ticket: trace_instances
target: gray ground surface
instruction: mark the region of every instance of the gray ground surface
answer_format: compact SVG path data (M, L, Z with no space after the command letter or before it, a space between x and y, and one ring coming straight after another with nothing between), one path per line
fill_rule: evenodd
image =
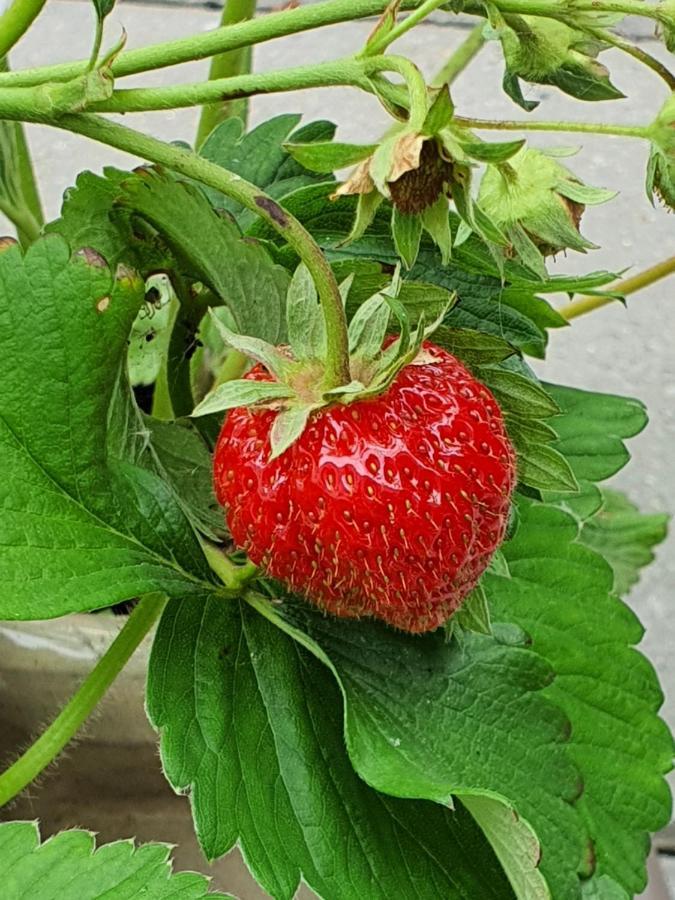
M636 396L648 405L652 421L645 433L632 442L633 462L615 481L646 511L675 511L675 354L675 277L637 295L626 310L617 305L578 320L574 327L552 334L549 360L537 368L547 379L581 387ZM647 148L643 143L615 138L604 139L575 135L533 135L532 145L584 145L583 151L571 166L589 182L621 191L617 201L586 212L583 229L589 238L604 246L587 257L576 255L559 261L558 268L580 272L598 268L639 270L675 252L675 219L646 203L643 187ZM667 95L660 79L618 51L604 54L616 83L631 99L597 106L574 101L553 90L529 88L528 96L545 101L532 117L633 123L650 118ZM648 630L642 646L659 671L667 695L664 716L675 724L675 619L672 612L672 587L675 582L675 534L671 536L629 600ZM28 129L49 217L57 214L62 193L83 167L98 170L104 163L130 165L132 158L52 129ZM342 139L364 141L379 134L386 119L373 99L346 89L332 89L332 97L320 90L254 100L251 111L254 123L279 112L301 111L307 120L324 116L328 99ZM24 66L88 56L92 31L90 3L61 0L51 3L15 53L14 65ZM111 44L123 23L129 35L129 47L174 38L215 26L218 14L193 4L187 8L172 2L163 7L120 2L105 28ZM354 51L370 29L371 23L336 25L323 32L284 38L256 49L256 66L262 70L335 57ZM498 50L489 46L458 83L453 95L463 114L519 118L523 114L500 93L501 66ZM465 34L465 28L446 24L427 24L400 42L400 51L414 57L427 72L432 72ZM198 113L187 110L129 116L128 123L167 139L191 139ZM207 64L200 62L125 81L158 84L201 79ZM650 38L650 26L631 22L626 26L653 55L663 55L662 47Z

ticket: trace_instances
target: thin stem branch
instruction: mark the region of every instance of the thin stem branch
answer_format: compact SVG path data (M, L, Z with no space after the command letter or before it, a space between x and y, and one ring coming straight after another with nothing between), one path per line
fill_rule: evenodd
M133 653L159 617L166 603L165 597L156 594L145 597L134 609L123 627L108 649L71 699L52 723L26 752L0 776L0 807L12 800L46 768L57 757L83 724L124 667Z
M379 56L367 57L358 61L366 73L394 72L400 75L404 80L408 89L410 105L410 115L409 120L412 127L421 130L429 107L429 96L424 78L418 67L411 61L402 56ZM366 89L371 90L368 86Z
M481 50L485 44L484 31L484 25L481 23L473 28L462 42L451 55L432 80L432 86L439 87L452 84L461 73Z
M245 123L249 107L246 98L234 100L222 99L219 103L205 104L200 117L196 139L196 146L200 147L210 132L222 121L230 117L240 117ZM217 81L247 73L251 71L252 51L249 46L217 55L212 58L209 74L209 81ZM226 0L222 11L220 25L223 27L252 19L256 12L257 0Z
M41 229L41 225L35 218L28 207L24 205L14 205L7 201L0 198L0 210L6 218L10 220L16 229L18 237L23 246L27 246L34 242L40 234Z
M46 0L14 0L6 11L0 17L0 59L6 56L27 30L43 8Z
M372 41L368 49L372 55L378 55L384 52L391 44L402 36L424 19L447 2L447 0L424 0L419 7L412 12L396 25L387 35L383 35L379 40Z
M326 2L275 12L244 22L218 28L208 32L121 53L112 65L112 74L117 78L210 57L229 51L262 43L277 38L342 22L381 14L388 4L388 0L326 0ZM86 72L86 60L15 72L0 76L0 85L27 86L43 84L47 81L67 81ZM419 0L405 0L402 8L414 8L419 4Z
M675 273L675 255L633 276L619 282L609 289L627 295L634 293L670 275ZM609 304L615 302L614 298L605 296L586 296L573 301L566 306L559 309L560 314L567 320L573 319Z
M494 5L500 12L559 19L569 24L571 20L571 15L584 12L597 13L615 13L645 17L661 22L665 21L664 14L657 4L649 3L642 0L575 0L572 9L568 0L495 0ZM484 3L468 0L462 12L485 17Z
M600 28L588 27L584 25L581 30L601 41L617 48L636 59L659 75L672 91L675 90L675 76L664 64L641 48L623 39L609 31Z
M364 73L364 65L371 62L347 58L343 60L264 73L253 73L205 82L153 88L124 89L116 91L110 99L91 106L92 111L121 113L140 112L195 106L243 98L261 94L267 94L327 86L344 85L353 85L372 91ZM13 91L26 90L36 90L14 88Z
M347 326L345 313L338 285L332 270L320 248L300 222L260 189L233 173L190 152L97 116L80 114L62 116L54 120L44 117L40 119L46 124L74 132L176 171L220 191L260 216L294 248L309 270L315 282L325 318L328 341L325 381L326 389L349 383L350 379ZM0 101L0 117L7 113ZM25 118L29 113L24 109L20 115ZM5 91L6 96L15 92Z
M585 133L649 139L648 126L633 126L596 123L545 121L513 120L493 120L463 117L458 117L453 120L458 124L477 129L490 130L516 130L552 132Z
M87 68L90 71L94 70L100 51L103 37L104 25L104 19L97 14L94 41L90 57Z

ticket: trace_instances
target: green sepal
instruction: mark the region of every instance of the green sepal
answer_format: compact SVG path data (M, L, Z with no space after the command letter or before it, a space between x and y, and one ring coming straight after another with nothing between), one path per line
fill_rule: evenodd
M398 11L400 6L401 0L391 0L382 13L368 37L362 50L357 56L365 57L382 53L382 40L386 43L387 39L396 25Z
M300 263L293 276L287 294L286 317L289 343L296 361L302 361L325 358L327 341L325 322L316 287L309 271L304 263Z
M455 108L450 95L449 85L445 84L440 88L426 116L423 126L421 130L423 135L430 136L435 135L449 124L453 117Z
M411 269L416 261L419 250L422 232L422 220L419 215L402 213L394 207L392 214L392 234L397 253L407 269Z
M562 65L550 78L550 83L556 86L565 93L577 99L587 101L601 101L625 98L625 94L611 83L609 72L604 65L581 54L574 54L578 57Z
M529 378L517 373L500 368L490 366L480 367L478 378L488 386L505 410L523 419L539 419L553 416L560 413L560 408L551 396L541 387Z
M518 223L513 223L506 233L513 248L521 262L532 272L544 282L548 277L548 273L542 253L529 236L523 227Z
M311 412L317 408L318 404L305 404L294 406L281 410L275 417L270 434L271 453L269 459L273 460L282 454L298 439L305 429Z
M222 412L233 408L253 406L288 399L295 396L295 392L288 385L277 382L268 382L243 379L237 379L221 384L208 394L194 409L190 416L197 417Z
M282 146L299 163L308 170L331 175L335 170L355 165L372 155L377 148L378 144L366 145L359 145L329 141L325 142L299 143L287 143Z
M384 198L378 191L374 190L368 193L358 195L355 218L350 233L339 246L344 246L361 238L373 221L377 211Z
M546 444L534 444L516 445L518 456L518 475L522 482L533 488L550 491L578 493L580 489L579 485L568 461L554 448Z
M610 201L618 196L618 192L602 188L597 188L567 179L563 179L555 186L558 193L576 202L586 205L598 205Z
M489 606L485 592L482 586L478 584L464 601L459 610L453 615L452 620L464 630L481 634L492 635Z
M523 94L518 77L514 75L507 69L504 73L503 77L502 86L505 93L519 106L527 112L531 112L539 106L539 102L526 100Z
M480 162L491 163L501 163L506 161L516 154L526 143L525 139L506 142L491 142L479 141L475 139L469 140L464 140L458 136L463 150L468 156Z
M363 303L355 313L349 325L349 347L350 355L369 359L374 357L380 352L387 330L391 313L391 309L387 298L380 293L377 293Z
M264 365L273 376L279 381L284 381L291 367L291 361L286 357L274 346L263 340L245 335L237 334L226 326L214 313L211 308L209 312L223 341L238 351Z
M448 265L452 254L452 234L447 199L442 195L430 206L425 209L421 214L422 225L440 250L443 265Z

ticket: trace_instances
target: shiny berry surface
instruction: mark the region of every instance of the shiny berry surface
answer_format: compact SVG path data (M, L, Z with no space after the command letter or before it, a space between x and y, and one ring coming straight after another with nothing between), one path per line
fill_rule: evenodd
M214 455L215 488L235 543L269 574L322 609L341 617L373 616L407 632L426 632L446 621L473 588L504 537L516 476L515 455L507 436L499 407L490 392L447 352L427 342L422 363L404 367L387 393L373 399L323 409L314 413L301 437L277 459L270 461L269 435L276 413L270 410L233 409L226 418ZM248 378L270 379L262 367L256 367Z

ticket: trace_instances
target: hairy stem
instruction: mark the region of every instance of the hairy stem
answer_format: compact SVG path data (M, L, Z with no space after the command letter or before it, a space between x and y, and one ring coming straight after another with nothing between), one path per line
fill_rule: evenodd
M229 100L223 98L219 103L205 104L201 114L196 139L196 146L200 147L210 132L222 121L230 117L238 117L247 122L248 104L246 99ZM213 82L247 73L251 70L252 48L248 46L216 55L212 59L209 74L209 81ZM257 0L226 0L221 17L220 25L223 27L252 19L256 10Z
M495 0L494 5L500 12L560 19L568 24L572 24L574 14L586 12L595 13L615 13L640 16L663 22L664 16L658 4L651 4L642 0L574 0L573 6L566 0ZM482 3L469 1L462 11L485 17L485 9Z
M231 172L192 153L126 127L92 115L66 115L53 120L42 118L43 123L84 135L100 142L164 166L220 191L260 216L292 246L310 271L317 287L326 324L328 339L325 385L327 390L350 382L347 326L345 313L337 282L330 266L316 242L301 224L275 201L254 185ZM0 100L0 117L6 113ZM24 109L22 116L29 115Z
M112 72L116 78L175 65L194 60L202 59L285 36L329 25L379 14L388 6L388 0L328 0L326 2L275 12L244 22L218 28L212 31L121 53L113 63ZM81 61L9 73L0 77L0 83L4 85L26 86L43 84L47 81L66 81L85 73L87 62ZM419 4L419 0L405 0L402 8L414 8Z
M43 8L46 0L14 0L9 7L0 18L0 59L4 58L27 30Z
M34 217L29 209L24 205L14 205L7 201L0 198L0 212L13 224L16 229L18 239L25 248L36 240L40 233L41 227L38 221Z
M522 120L518 121L496 120L462 117L457 116L454 120L457 124L476 129L493 130L516 130L552 132L585 133L649 139L648 126L633 126L596 123L550 121L536 121Z
M100 51L103 37L104 23L104 19L97 15L94 40L90 57L87 67L89 71L94 70Z
M154 594L144 597L132 612L122 629L75 694L52 723L30 748L0 776L0 807L12 800L56 758L75 734L107 691L158 618L166 604L166 597Z
M421 5L400 22L386 35L381 36L378 40L373 40L368 49L369 53L373 55L382 53L394 42L428 16L447 2L447 0L424 0Z
M226 101L253 96L257 94L267 94L334 85L355 85L367 90L371 90L364 71L366 64L372 64L373 60L361 61L348 58L344 60L263 73L251 73L207 82L177 85L165 87L116 90L110 99L91 106L93 111L122 113L179 108L207 104L214 106L220 101ZM29 91L35 88L15 89Z
M451 55L432 80L432 85L437 87L452 84L483 47L485 43L484 33L484 25L481 23L473 28L464 40Z
M619 282L609 289L627 295L634 293L670 275L675 273L675 255L637 274ZM559 310L561 315L568 320L578 317L616 301L612 297L600 296L587 296L575 300Z

